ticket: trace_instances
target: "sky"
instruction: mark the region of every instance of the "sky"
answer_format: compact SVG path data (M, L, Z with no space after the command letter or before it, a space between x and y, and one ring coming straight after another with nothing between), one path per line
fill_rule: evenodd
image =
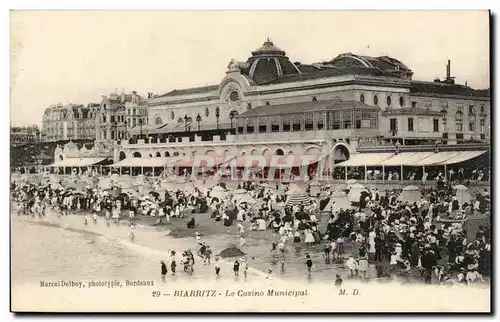
M451 72L459 84L465 83L474 88L489 88L489 16L488 11L238 11L14 11L11 14L11 89L11 125L41 125L44 110L52 104L63 103L85 104L92 102L99 103L103 94L135 90L143 96L149 91L160 94L176 89L217 84L223 79L229 60L247 61L251 51L261 46L268 36L294 62L309 63L330 60L342 52L373 56L388 55L401 61L414 71L413 79L431 81L436 77L444 78L447 60L451 58Z

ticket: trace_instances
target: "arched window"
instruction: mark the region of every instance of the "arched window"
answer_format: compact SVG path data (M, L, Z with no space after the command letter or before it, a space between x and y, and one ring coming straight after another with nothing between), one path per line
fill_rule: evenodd
M124 152L122 151L120 151L119 155L119 159L120 161L126 158L126 156Z
M269 101L267 101L266 104L266 106L270 106L271 105Z
M360 97L360 102L364 103L365 102L365 98L364 94L361 94Z
M182 117L180 117L179 119L178 117L177 123L182 124L184 121Z
M220 117L220 108L218 107L216 107L216 116L219 115Z
M208 117L209 117L210 112L209 114L209 108L207 108L209 107L205 108L205 116Z
M247 111L250 111L252 109L252 105L253 104L249 103L247 105Z
M170 153L168 151L164 151L166 152L164 153L165 157L170 157Z
M378 106L376 105L378 105L378 96L376 95L374 95L373 100L374 105Z
M163 124L161 117L156 117L155 120L155 125L159 125Z
M161 157L161 153L159 152L157 152L156 155L156 157Z
M175 115L174 111L171 111L171 119L174 120L175 119Z
M400 97L399 102L400 106L403 107L404 105L404 98L402 97Z
M142 157L141 153L137 152L134 152L133 155L134 158L141 158Z
M313 102L317 102L317 98L315 97L313 97L312 100Z
M230 118L234 118L238 116L240 114L235 110L234 110L230 112L229 115Z
M391 96L388 95L386 99L387 105L387 106L391 106L392 101Z
M485 106L483 105L481 105L480 110L481 114L484 114L485 112Z
M455 120L456 122L456 133L462 133L463 131L463 112L459 111L456 114Z

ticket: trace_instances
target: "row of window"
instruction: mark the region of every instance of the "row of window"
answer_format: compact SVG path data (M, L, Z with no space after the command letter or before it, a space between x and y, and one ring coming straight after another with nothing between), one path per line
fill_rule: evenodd
M378 106L379 102L378 95L374 95L373 98L373 105ZM387 106L391 106L392 102L392 98L389 94L386 98L386 102ZM405 98L401 97L399 99L399 104L402 108L404 105L404 99ZM363 103L365 103L365 96L366 95L362 94L360 96L360 101Z
M397 119L392 117L390 120L390 131L394 133L398 132ZM410 116L407 120L407 131L411 132L415 131L414 128L414 118ZM463 133L463 120L457 120L455 126L456 124L456 133ZM433 132L439 132L439 119L435 118L433 120ZM480 123L480 134L485 134L485 120L481 118ZM469 122L469 131L472 132L476 131L476 122ZM444 132L448 132L447 126L446 122L443 122Z
M378 106L379 102L378 95L374 95L373 98L373 105ZM392 103L392 99L390 95L388 95L387 94L386 101L387 106L391 106ZM474 105L469 105L468 108L468 114L473 114L475 113L474 109ZM431 109L432 107L432 101L429 101L425 103L425 108L427 109ZM486 110L485 106L481 104L480 108L480 112L481 114L485 114ZM400 107L404 107L404 99L405 98L401 97L399 99L399 103ZM360 101L365 104L365 95L361 93L360 97ZM412 103L412 108L417 108L417 102L412 100L411 105ZM313 98L314 102L315 98ZM447 103L446 106L447 108Z

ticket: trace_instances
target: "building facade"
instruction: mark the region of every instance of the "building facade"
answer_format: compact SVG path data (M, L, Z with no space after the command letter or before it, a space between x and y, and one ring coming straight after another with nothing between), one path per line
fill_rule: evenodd
M128 136L126 109L126 104L134 101L134 97L137 102L137 94L129 94L121 93L123 94L112 93L107 96L102 96L101 102L96 120L96 145L101 149L112 151L113 147L113 142L124 139Z
M11 147L19 146L29 144L35 144L40 142L41 138L41 133L37 125L31 125L33 126L10 127L10 143Z
M125 102L126 116L126 126L127 130L125 138L130 138L129 132L131 128L137 127L141 127L143 125L148 126L147 108L147 104L145 99L139 95L134 90L132 93L131 99ZM153 95L152 93L148 93L148 99L152 99Z
M472 141L490 143L490 90L475 90L467 86L455 84L448 65L445 79L427 82L412 80L413 71L397 59L389 57L371 57L352 54L341 54L329 61L311 64L292 63L283 51L268 40L244 62L232 60L219 84L172 91L148 100L147 124L141 128L143 139L138 141L139 133L137 127L130 130L135 139L121 142L115 151L115 161L126 158L200 154L234 155L317 154L330 155L332 164L346 159L361 147L373 145L407 145L438 144L455 145Z
M89 103L87 106L74 104L64 105L60 104L51 106L45 110L42 123L42 142L53 142L69 140L91 140L95 139L96 120L99 104Z

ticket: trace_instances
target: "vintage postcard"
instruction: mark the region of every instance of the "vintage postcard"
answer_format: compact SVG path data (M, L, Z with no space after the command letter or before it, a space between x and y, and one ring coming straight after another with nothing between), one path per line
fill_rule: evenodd
M11 11L10 201L11 249L11 311L21 312L491 312L491 176L490 11Z

